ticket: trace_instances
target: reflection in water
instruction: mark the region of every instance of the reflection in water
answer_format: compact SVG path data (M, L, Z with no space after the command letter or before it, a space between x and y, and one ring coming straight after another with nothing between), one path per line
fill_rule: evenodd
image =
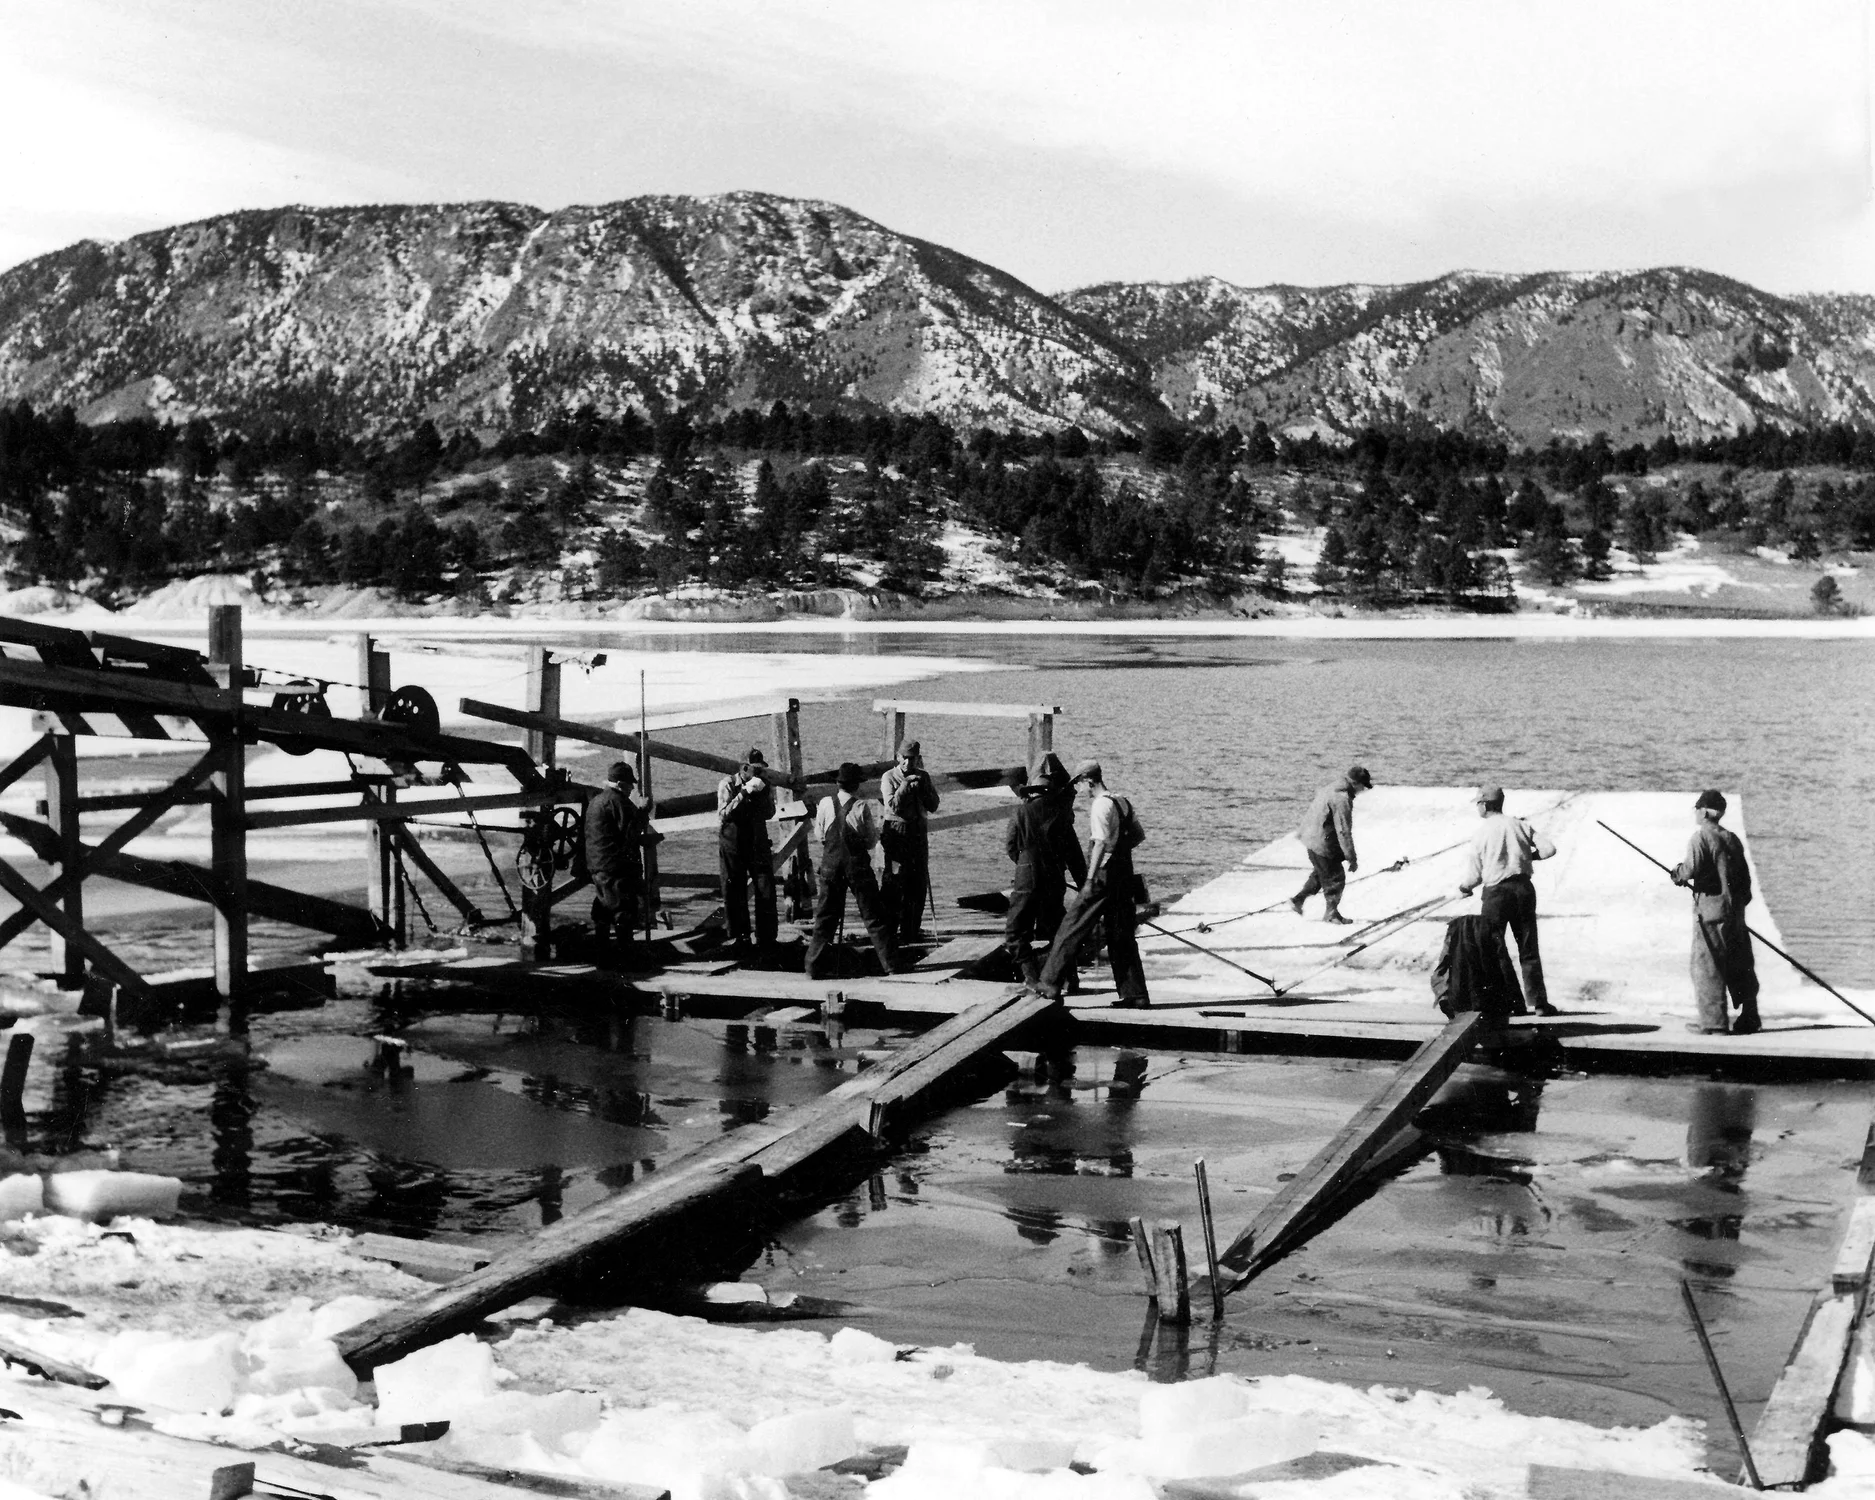
M249 1208L254 1138L252 1123L257 1107L250 1091L250 1065L245 1056L231 1058L214 1086L208 1118L212 1137L210 1197L218 1206L238 1212Z
M1740 1241L1746 1215L1737 1203L1712 1204L1706 1196L1713 1192L1734 1200L1743 1195L1743 1182L1750 1164L1757 1117L1757 1092L1752 1087L1709 1083L1693 1089L1687 1129L1686 1166L1702 1174L1688 1189L1689 1205L1699 1211L1669 1222L1692 1239L1714 1244ZM1692 1273L1714 1279L1730 1279L1735 1273L1736 1265L1695 1256L1682 1256L1682 1264Z
M1707 1170L1707 1182L1723 1191L1739 1193L1749 1164L1756 1121L1756 1090L1747 1086L1704 1084L1694 1088L1688 1126L1686 1156L1687 1165L1696 1170Z

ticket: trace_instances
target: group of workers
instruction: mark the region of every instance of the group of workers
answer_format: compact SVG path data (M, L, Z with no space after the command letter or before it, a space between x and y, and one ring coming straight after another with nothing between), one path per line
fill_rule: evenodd
M1107 789L1101 764L1085 760L1070 773L1052 751L1013 784L1019 803L1006 825L1005 851L1014 868L1003 946L1028 987L1057 998L1074 987L1076 967L1104 940L1121 1006L1146 1007L1150 1001L1136 936L1137 908L1146 898L1131 857L1146 832L1129 800ZM805 970L822 978L851 894L884 973L897 972L901 949L917 940L930 889L928 820L941 802L917 741L908 741L880 779L878 800L861 796L865 769L845 762L812 815L819 877ZM1533 865L1557 853L1554 844L1526 820L1506 812L1503 788L1486 784L1474 794L1480 821L1469 842L1458 896L1481 890L1479 915L1454 924L1447 941L1476 941L1474 971L1518 1013L1557 1014L1547 994L1539 943ZM1742 841L1722 824L1726 798L1710 789L1695 800L1693 835L1672 879L1693 892L1695 906L1691 969L1700 1032L1743 1034L1760 1030L1757 977L1744 913L1753 892ZM760 750L751 748L740 767L718 783L719 873L728 930L735 951L773 948L777 930L773 857L768 831L782 778L772 775ZM622 760L609 768L606 788L588 801L584 856L594 888L593 926L598 942L627 942L644 917L644 847L659 837L633 798L634 769ZM1348 925L1340 906L1348 874L1359 870L1354 834L1354 801L1375 785L1367 768L1358 765L1316 793L1297 832L1311 870L1289 904L1297 915L1319 893L1325 923ZM1087 794L1089 838L1084 850L1075 833L1076 788ZM873 873L873 849L883 850L883 883Z
M1452 924L1435 991L1453 949L1475 939L1478 960L1472 967L1481 985L1505 997L1511 1013L1558 1014L1547 995L1538 934L1533 864L1556 855L1555 845L1525 819L1506 813L1503 788L1486 784L1475 791L1474 804L1481 820L1469 842L1457 897L1481 891L1479 916ZM1694 829L1683 861L1671 870L1671 879L1694 894L1694 927L1690 966L1697 1016L1688 1029L1705 1034L1749 1034L1761 1029L1754 955L1744 913L1752 897L1751 879L1742 841L1720 822L1728 806L1721 791L1707 790L1698 795L1693 808ZM1353 834L1353 800L1373 785L1369 771L1356 765L1342 778L1318 791L1297 833L1310 862L1310 875L1289 904L1299 916L1308 898L1321 893L1326 923L1348 924L1339 907L1347 873L1359 869ZM1516 944L1517 968L1510 968L1509 941ZM1728 997L1738 1016L1728 1015Z

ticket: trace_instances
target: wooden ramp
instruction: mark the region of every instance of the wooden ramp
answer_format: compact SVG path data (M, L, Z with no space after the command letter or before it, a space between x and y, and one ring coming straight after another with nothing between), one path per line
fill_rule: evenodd
M437 1291L399 1306L340 1335L340 1353L359 1374L464 1329L653 1229L742 1193L788 1184L789 1177L856 1145L863 1147L888 1136L916 1110L966 1074L980 1057L1010 1045L1014 1037L1059 1008L1039 995L1003 987L996 997L944 1022L915 1042L809 1105L783 1111L678 1158L602 1204L548 1227L523 1246Z
M1749 1445L1762 1483L1767 1489L1802 1486L1816 1475L1823 1461L1823 1440L1863 1310L1875 1254L1875 1182L1875 1126L1871 1129L1858 1180L1859 1194L1851 1202L1827 1281L1815 1294L1791 1354L1754 1426Z
M1421 1046L1401 1071L1263 1208L1253 1221L1218 1257L1225 1292L1235 1291L1306 1238L1311 1226L1359 1173L1426 1104L1469 1055L1487 1021L1474 1012L1452 1021L1435 1037Z

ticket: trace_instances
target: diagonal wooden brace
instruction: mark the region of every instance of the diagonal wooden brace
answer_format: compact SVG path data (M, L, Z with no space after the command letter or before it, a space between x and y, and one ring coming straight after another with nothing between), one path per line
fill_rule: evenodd
M147 998L152 992L143 977L77 924L70 922L65 913L44 896L25 876L4 860L0 860L0 888L87 958L100 973L126 991Z
M488 918L440 867L403 823L385 823L386 827L402 848L406 856L431 882L467 922L473 925L484 925Z
M198 788L216 769L218 751L212 750L197 761L190 769L161 791L152 793L144 806L97 845L88 847L81 863L74 869L65 869L39 892L50 902L58 901L69 889L98 872L103 864L149 828L184 797ZM0 947L5 947L37 920L35 913L22 905L22 909L0 922Z

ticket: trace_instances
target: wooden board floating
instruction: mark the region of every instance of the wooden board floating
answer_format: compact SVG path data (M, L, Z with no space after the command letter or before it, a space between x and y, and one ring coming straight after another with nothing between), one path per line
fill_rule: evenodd
M1219 1256L1220 1272L1227 1277L1226 1290L1236 1290L1301 1242L1309 1223L1421 1109L1468 1056L1486 1019L1472 1012L1450 1022L1437 1037L1423 1045L1393 1079L1266 1205L1253 1221Z
M946 1021L898 1052L813 1102L775 1113L759 1124L740 1127L707 1146L682 1155L614 1197L548 1227L514 1250L427 1295L405 1302L340 1335L339 1352L360 1374L467 1328L647 1231L804 1168L851 1145L864 1145L926 1103L985 1054L1001 1051L1014 1035L1058 1009L1052 1001L1025 991L1004 989L997 997Z

